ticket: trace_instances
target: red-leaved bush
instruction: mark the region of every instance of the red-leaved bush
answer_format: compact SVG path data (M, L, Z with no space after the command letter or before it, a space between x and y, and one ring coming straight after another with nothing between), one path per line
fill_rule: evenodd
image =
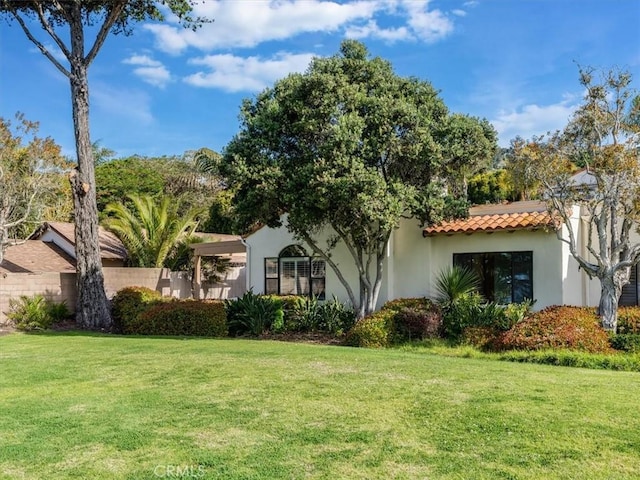
M551 306L532 314L522 321L516 324L501 336L498 347L503 350L516 349L524 350L555 349L571 349L595 353L602 352L607 352L611 350L607 332L600 326L600 322L594 308L563 306Z

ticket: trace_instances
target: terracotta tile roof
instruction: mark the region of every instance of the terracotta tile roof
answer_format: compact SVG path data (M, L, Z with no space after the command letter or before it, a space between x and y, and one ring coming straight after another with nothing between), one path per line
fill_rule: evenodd
M99 240L102 258L107 259L126 260L127 256L127 252L122 243L114 234L99 226ZM73 223L59 222L48 222L43 225L39 231L32 235L31 239L39 239L45 231L50 228L56 232L70 243L75 246L75 228Z
M60 248L52 243L48 243L37 240L27 240L26 242L16 245L8 247L5 253L4 258L0 267L0 271L19 273L60 272L75 272L75 261Z
M554 221L547 211L545 203L537 201L527 201L525 202L514 202L509 204L489 205L477 206L470 209L468 218L444 222L440 224L425 228L423 232L423 236L448 235L459 233L489 232L523 230L533 230L545 227L554 227Z

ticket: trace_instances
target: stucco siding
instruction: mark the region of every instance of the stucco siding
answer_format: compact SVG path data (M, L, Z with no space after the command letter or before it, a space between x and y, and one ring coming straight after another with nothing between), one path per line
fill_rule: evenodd
M563 303L562 246L553 232L537 231L526 231L486 233L475 233L470 235L460 234L448 236L437 236L424 239L424 242L431 242L430 255L424 255L429 263L423 264L428 273L427 296L435 296L435 283L439 272L453 264L453 254L458 253L475 253L525 251L533 251L533 294L536 301L534 306L536 310L551 305ZM416 257L415 261L424 262Z
M542 230L507 232L446 235L424 238L421 229L416 220L403 220L400 227L392 236L385 265L384 279L378 302L378 308L387 300L405 297L436 296L435 285L439 272L452 265L454 253L533 251L533 291L536 302L534 308L539 309L549 305L560 304L566 299L579 300L581 293L581 277L574 259L567 255L562 243L556 237L555 233ZM282 249L289 245L297 243L284 226L277 229L263 228L246 239L249 246L250 285L255 293L264 293L264 258L277 256ZM358 278L353 260L344 245L339 244L332 253L333 258L358 296ZM343 302L348 300L347 292L333 271L327 266L326 281L327 299L334 295ZM327 238L327 234L320 236L323 241Z
M249 271L247 288L252 289L254 293L265 293L265 283L264 259L278 256L282 249L293 244L300 244L312 255L312 250L306 243L295 240L286 227L286 217L281 227L273 229L265 227L247 237L245 241L248 245L248 267ZM353 290L354 295L358 298L359 292L358 287L359 283L357 271L353 258L344 244L340 243L331 251L331 259L338 267ZM326 265L326 298L330 299L334 296L344 303L349 301L347 290L331 267ZM388 299L388 271L387 266L388 262L385 258L384 268L385 272L382 286L379 297L378 308ZM321 248L326 247L326 242L329 235L327 231L317 236Z

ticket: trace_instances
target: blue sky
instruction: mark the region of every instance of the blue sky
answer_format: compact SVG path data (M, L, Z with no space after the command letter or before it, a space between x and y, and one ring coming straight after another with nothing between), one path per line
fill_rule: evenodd
M239 103L291 72L304 71L311 57L333 55L344 38L357 38L365 43L372 55L390 60L398 74L431 81L451 111L487 118L496 128L503 147L518 134L526 138L562 127L581 98L577 64L607 70L615 66L632 72L635 86L640 88L640 0L282 0L204 0L196 12L216 20L195 33L178 27L170 17L164 24L144 23L135 25L133 36L110 36L90 70L92 139L122 155L171 155L202 147L221 151L238 129ZM11 119L17 110L40 122L41 134L53 137L70 156L74 151L68 80L29 42L17 23L8 24L0 23L0 116ZM48 47L54 44L35 26L38 36Z

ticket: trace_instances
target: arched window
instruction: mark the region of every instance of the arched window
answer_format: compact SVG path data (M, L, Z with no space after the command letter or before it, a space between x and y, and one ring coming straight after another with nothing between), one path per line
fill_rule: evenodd
M313 295L321 299L325 299L325 288L326 266L324 260L309 256L303 246L294 244L286 247L281 251L278 257L265 258L265 293L280 295Z

